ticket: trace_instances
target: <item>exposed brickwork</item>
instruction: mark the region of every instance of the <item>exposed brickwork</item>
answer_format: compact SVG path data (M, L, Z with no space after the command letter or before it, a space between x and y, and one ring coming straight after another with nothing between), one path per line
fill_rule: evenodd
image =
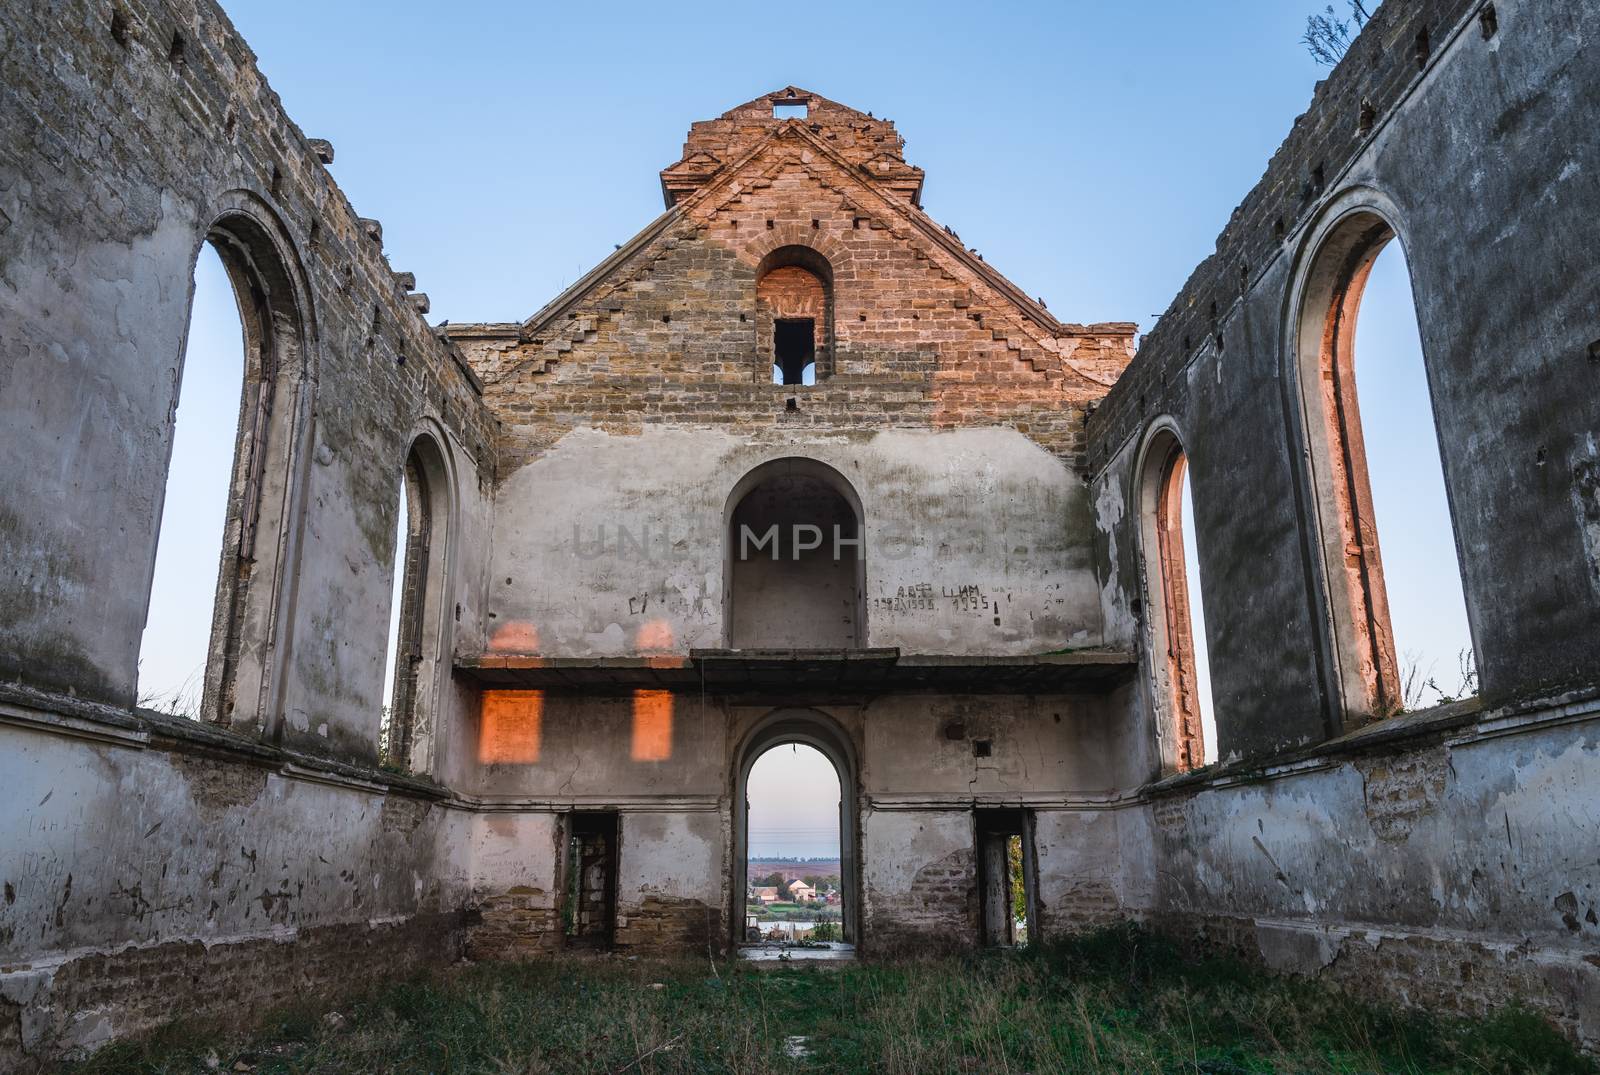
M659 223L522 326L451 326L450 333L486 382L486 400L503 423L502 476L538 455L577 424L631 434L650 424L713 427L753 433L772 428L883 429L1009 425L1067 461L1077 462L1083 449L1084 404L1102 397L1131 354L1132 325L1064 326L971 254L914 206L832 147L855 120L774 123L769 116L738 168L723 167ZM826 259L833 276L831 375L804 389L771 385L771 354L763 354L758 331L757 270L768 253L789 246L807 247Z
M1178 941L1199 951L1227 951L1249 963L1311 976L1365 999L1468 1016L1484 1016L1504 1008L1510 997L1544 1016L1571 1038L1581 1039L1586 989L1583 978L1593 976L1590 961L1567 952L1552 952L1524 944L1498 944L1464 936L1412 934L1380 929L1350 929L1324 933L1308 922L1297 945L1292 928L1264 931L1254 919L1195 915L1167 915L1151 923ZM1286 946L1316 953L1311 959L1292 966L1277 954Z
M503 893L483 898L470 916L466 938L466 954L473 959L526 959L562 948L564 940L560 913L551 894L540 888L517 887Z
M615 948L637 954L678 954L705 950L708 945L720 949L725 945L724 911L695 900L665 898L647 894L641 903L618 907Z
M1357 760L1356 765L1364 778L1366 813L1378 838L1394 842L1405 841L1417 821L1435 811L1446 789L1448 757L1444 746L1423 752Z
M915 873L907 890L903 893L868 889L863 947L876 954L970 947L979 942L979 891L975 848L961 848L921 867Z
M76 957L55 969L50 985L50 1003L42 1017L36 1012L25 1030L8 1011L0 1035L0 1068L19 1074L42 1070L40 1056L52 1053L51 1039L69 1032L69 1025L100 1017L121 1037L161 1026L180 1012L188 1019L228 1026L248 1026L270 1010L317 996L346 996L370 990L375 983L400 977L422 967L446 964L460 957L462 940L460 915L443 915L384 925L355 924L298 931L293 936L228 943L175 942ZM70 1032L81 1035L81 1024Z

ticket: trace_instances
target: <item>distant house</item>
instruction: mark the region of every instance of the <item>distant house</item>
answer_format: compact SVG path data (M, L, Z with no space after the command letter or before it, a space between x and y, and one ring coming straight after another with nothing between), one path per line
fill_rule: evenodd
M816 890L802 881L797 880L791 883L789 890L791 900L796 903L813 902L817 899Z
M771 904L779 901L780 897L778 888L774 886L755 887L753 891L754 898L763 904Z

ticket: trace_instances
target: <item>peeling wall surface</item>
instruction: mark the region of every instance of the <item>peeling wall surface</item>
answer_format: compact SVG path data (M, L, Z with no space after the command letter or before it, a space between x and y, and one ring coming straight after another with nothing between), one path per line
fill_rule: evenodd
M1600 1041L1600 554L1595 395L1600 373L1600 278L1582 270L1600 243L1600 69L1588 62L1596 0L1389 0L1361 34L1137 356L1130 323L1063 324L921 211L921 178L892 123L789 86L692 125L682 159L660 173L666 212L526 320L433 328L415 278L388 265L379 222L360 218L330 176L334 150L295 127L222 12L210 2L0 4L0 787L0 1068L26 1070L190 1013L237 1020L309 989L332 993L454 958L535 958L573 945L574 836L589 838L606 888L591 917L601 943L636 954L728 951L744 940L744 774L775 743L812 743L840 769L845 921L860 956L982 944L979 826L1003 809L1025 832L1032 938L1132 920L1404 1003L1477 1013L1519 995L1591 1048ZM1330 235L1365 213L1397 233L1411 267L1483 695L1384 719L1355 697L1305 399L1318 390L1300 322ZM243 290L248 385L202 714L189 720L139 708L137 681L197 251L209 240ZM1152 640L1145 448L1157 434L1179 440L1190 464L1221 762L1170 772L1165 644ZM861 544L828 582L839 623L809 604L784 625L784 649L732 648L730 611L750 577L794 585L782 555L758 573L731 570L735 509L774 474L804 478L783 510L854 513ZM403 625L416 686L396 752L382 691L402 466L425 441L437 493L433 542ZM773 295L804 269L816 383L772 384Z

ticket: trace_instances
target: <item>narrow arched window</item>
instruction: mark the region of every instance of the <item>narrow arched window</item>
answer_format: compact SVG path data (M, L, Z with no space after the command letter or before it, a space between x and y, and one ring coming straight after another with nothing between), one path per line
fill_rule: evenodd
M1141 484L1141 497L1152 667L1157 694L1157 745L1164 772L1184 772L1217 760L1217 733L1212 701L1209 660L1187 458L1175 436L1162 429L1147 446Z
M1334 650L1347 717L1358 722L1476 693L1476 667L1438 435L1407 264L1390 224L1372 212L1357 212L1336 225L1322 242L1308 274L1298 340L1301 384L1335 638Z
M211 243L205 243L196 262L190 318L172 413L173 436L149 602L139 658L138 705L195 719L201 718L219 596L219 562L226 570L228 525L233 494L233 465L245 379L244 334L229 272Z
M830 352L832 335L832 268L821 254L807 246L781 247L765 257L757 270L756 319L759 349L770 368L772 383L782 385L810 385L831 372Z
M409 771L424 771L430 764L434 706L433 690L441 649L441 606L444 600L443 579L446 500L444 496L445 474L441 453L430 437L421 437L413 444L403 470L398 499L394 573L378 752L385 763Z
M172 366L171 448L141 649L137 697L144 706L260 732L265 729L270 684L262 672L279 637L275 605L286 550L281 538L290 512L295 435L303 414L296 397L304 388L298 288L268 227L240 206L221 215L198 252L189 324L183 351ZM196 571L195 564L217 564L215 573Z

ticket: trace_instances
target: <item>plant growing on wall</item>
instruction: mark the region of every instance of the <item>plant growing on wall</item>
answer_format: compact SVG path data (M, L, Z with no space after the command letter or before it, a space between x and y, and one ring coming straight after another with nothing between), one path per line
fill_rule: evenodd
M1301 42L1316 62L1327 67L1335 66L1344 56L1354 38L1371 17L1362 0L1347 0L1350 14L1347 19L1340 19L1331 3L1326 7L1324 13L1308 16L1306 31Z

